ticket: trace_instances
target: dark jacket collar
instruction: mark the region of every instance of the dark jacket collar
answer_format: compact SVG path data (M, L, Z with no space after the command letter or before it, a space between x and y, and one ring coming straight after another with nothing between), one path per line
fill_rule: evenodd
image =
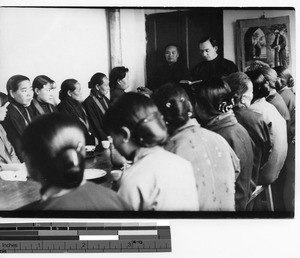
M229 111L221 114L211 120L207 123L206 128L209 129L213 131L217 130L234 125L238 123L233 111L231 110Z

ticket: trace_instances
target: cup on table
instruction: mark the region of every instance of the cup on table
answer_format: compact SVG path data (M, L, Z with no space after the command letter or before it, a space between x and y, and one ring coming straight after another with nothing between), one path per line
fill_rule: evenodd
M123 173L123 171L121 170L113 170L112 169L111 174L113 181L118 181L121 177Z
M107 140L103 140L105 141L101 141L102 146L104 149L108 149L110 145L110 142Z

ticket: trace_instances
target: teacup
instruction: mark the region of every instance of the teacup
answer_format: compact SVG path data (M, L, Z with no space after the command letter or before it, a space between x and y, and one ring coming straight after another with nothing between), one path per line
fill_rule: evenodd
M118 181L121 177L123 173L123 171L119 170L113 170L112 169L111 174L113 181Z
M110 145L110 142L107 140L103 140L105 141L101 141L101 143L104 149L108 149Z

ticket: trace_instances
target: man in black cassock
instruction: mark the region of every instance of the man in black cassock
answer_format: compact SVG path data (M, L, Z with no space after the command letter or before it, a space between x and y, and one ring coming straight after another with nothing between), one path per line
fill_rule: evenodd
M205 37L199 41L199 45L200 53L204 60L202 61L194 67L191 73L192 79L193 81L202 80L208 80L216 78L221 78L222 76L226 76L230 74L238 71L237 66L231 61L226 59L219 56L217 52L218 48L217 41L212 37Z

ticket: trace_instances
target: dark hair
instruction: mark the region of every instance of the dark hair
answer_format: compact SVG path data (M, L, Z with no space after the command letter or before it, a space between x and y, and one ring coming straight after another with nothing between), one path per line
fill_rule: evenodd
M259 60L253 60L250 65L247 69L247 71L251 71L259 69L265 67L271 67L268 64L263 62Z
M231 90L228 84L224 80L220 79L213 79L213 80L201 82L196 89L195 99L198 106L205 109L207 113L213 116L229 111L233 107L231 101L232 97Z
M9 98L10 96L11 98L10 94L10 90L12 90L12 92L16 92L17 91L19 87L19 83L20 83L27 80L30 81L29 78L23 75L15 75L11 77L10 77L8 81L7 82L6 87Z
M45 75L40 75L38 76L33 80L32 85L34 93L34 97L36 97L37 96L35 90L36 89L42 89L45 85L49 83L52 84L55 82L52 79Z
M223 78L228 84L229 85L232 92L232 97L234 98L234 102L235 104L240 103L242 97L245 92L247 92L248 88L248 83L250 82L252 83L250 79L246 73L242 72L235 72L226 77Z
M63 82L61 85L61 89L59 93L59 99L62 100L66 99L68 95L68 91L72 91L71 92L75 90L76 89L75 84L79 82L78 81L74 79L68 79L64 81Z
M189 115L192 111L192 107L188 96L184 89L178 85L174 83L167 83L162 86L155 91L151 96L158 107L163 116L165 120L170 134L171 134L178 128L184 125L189 119Z
M269 67L263 67L258 70L261 72L261 73L269 83L269 86L274 89L276 88L276 84L278 80L277 72L273 69Z
M283 66L277 66L273 68L277 73L277 75L280 80L277 81L276 87L277 91L278 91L286 86L291 87L289 88L294 87L294 79L290 71L287 67Z
M210 42L213 47L218 46L218 42L217 42L216 38L215 38L212 36L208 36L201 38L198 43L198 45L207 41L211 41Z
M129 92L124 94L113 103L107 111L104 119L108 132L112 132L118 134L122 133L121 128L124 126L130 130L132 136L132 140L140 147L149 147L162 144L164 143L167 137L167 129L161 114L152 99L141 94L133 92Z
M121 80L126 77L126 73L130 70L129 69L123 66L119 66L121 67L116 67L112 69L109 75L109 83L110 87L115 87L117 84L119 79L120 80Z
M256 69L258 70L251 71L247 71L246 73L249 77L251 80L253 84L253 98L252 102L253 102L258 99L268 96L270 91L268 86L266 84L266 79L261 72L261 69Z
M153 93L149 88L142 86L138 87L137 88L137 93L142 94L148 97L152 97L151 96Z
M7 103L8 101L8 96L4 93L0 92L0 107L1 107Z
M101 73L97 73L93 75L88 83L88 88L92 89L95 88L96 85L99 84L97 85L101 85L103 84L103 80L106 76L105 74Z
M84 135L77 123L67 116L61 113L50 113L34 119L25 130L22 137L22 149L25 155L25 161L29 167L29 173L35 180L39 181L38 178L43 178L46 187L53 185L67 189L79 186L83 178L84 166L84 150L79 148L84 148L84 142L82 142L78 139L78 135L74 134L74 129L81 133L83 141L84 141Z
M178 45L171 43L170 43L166 45L164 49L164 53L168 47L172 46L176 47L178 53L180 53L180 50Z

